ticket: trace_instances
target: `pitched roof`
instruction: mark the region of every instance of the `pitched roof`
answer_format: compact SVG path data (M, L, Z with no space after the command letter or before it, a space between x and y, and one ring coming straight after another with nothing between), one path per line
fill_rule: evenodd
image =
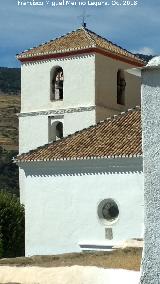
M118 55L122 59L129 59L133 63L143 66L144 64L143 60L142 60L126 50L102 37L93 32L86 28L82 27L65 35L50 41L42 44L38 46L25 51L18 55L17 54L17 58L21 61L33 60L39 59L46 56L55 56L57 55L62 56L62 54L67 54L69 55L75 52L81 51L86 52L101 51L106 51L108 56L111 55Z
M138 107L136 108L107 119L103 121L98 123L98 124L77 132L62 139L43 146L24 154L17 156L16 162L43 161L62 160L71 159L80 159L103 158L115 157L130 156L137 156L142 155L142 150L141 115L140 108Z

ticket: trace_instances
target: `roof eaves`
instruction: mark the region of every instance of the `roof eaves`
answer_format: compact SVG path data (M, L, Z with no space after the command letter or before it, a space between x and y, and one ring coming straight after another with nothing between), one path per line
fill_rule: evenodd
M89 46L78 47L60 50L55 51L43 52L37 53L23 54L23 53L17 56L17 59L30 58L41 56L50 55L61 54L69 52L72 52L81 50L83 54L84 49L85 50L90 48L94 48L97 46L93 45L87 45Z
M146 64L146 62L138 57L134 56L133 54L128 51L121 48L123 50L127 52L128 54L124 55L126 54L117 53L116 51L104 48L103 49L100 45L96 45L96 47L99 51L100 50L104 52L107 52L108 54L118 56L119 58L126 59L131 61L140 63L144 65ZM131 56L127 55L130 54L133 56Z
M87 30L91 37L91 34L93 34L101 39L102 39L111 44L119 48L128 53L132 56L133 56L133 58L137 60L143 62L141 63L145 63L146 62L131 52L124 48L123 48L120 46L107 39L106 38L101 36L90 30L86 28L85 27L86 32ZM95 45L98 47L99 47L97 44ZM109 49L108 50L109 52Z
M104 159L108 159L125 158L136 158L143 157L143 155L141 154L126 154L121 155L116 155L100 156L95 156L85 157L81 157L61 158L41 159L27 159L29 160L22 159L20 160L14 159L14 163L20 164L18 163L39 162L44 162L61 161L68 161L72 160L70 161L81 160L89 160Z
M44 161L44 159L35 159L37 160L32 159L24 160L23 158L19 160L18 159L19 157L32 154L33 153L36 151L43 149L46 147L51 146L49 145L60 143L61 141L65 141L67 139L83 132L83 131L91 129L98 126L98 125L102 124L106 121L112 121L119 118L119 117L123 116L128 113L131 112L133 112L141 109L141 107L140 106L136 106L133 108L131 108L118 114L112 116L100 121L97 123L81 130L76 131L76 132L56 141L50 142L41 146L40 146L35 149L33 149L26 153L23 153L17 156L17 157L15 160L16 163L24 162L39 161ZM84 159L84 157L77 157L74 159ZM104 156L107 158L114 157L112 156ZM59 160L57 157L56 159L52 159L55 161L55 160ZM74 158L69 158L69 160L72 160ZM90 157L87 157L87 159L90 159ZM60 160L64 160L62 157ZM124 153L125 157L128 157L125 155ZM120 155L120 157L122 156L124 155ZM95 158L97 158L96 155ZM100 158L102 158L101 156Z

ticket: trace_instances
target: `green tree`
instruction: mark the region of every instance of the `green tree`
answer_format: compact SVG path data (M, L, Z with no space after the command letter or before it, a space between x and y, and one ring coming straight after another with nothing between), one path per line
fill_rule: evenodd
M19 180L18 167L14 162L13 164L12 158L18 154L18 152L16 151L9 151L3 150L1 146L0 147L0 191L7 191L17 195L18 197L19 195Z
M2 238L2 234L0 234L0 258L3 257L3 249ZM0 230L1 232L1 228Z
M5 93L10 94L15 94L20 93L21 77L20 72L20 68L14 68L0 67L0 90Z
M25 240L24 233L25 230L24 225L24 209L23 205L21 205L18 198L9 193L4 192L0 192L0 256L3 257L13 257L20 256L24 255L24 238Z

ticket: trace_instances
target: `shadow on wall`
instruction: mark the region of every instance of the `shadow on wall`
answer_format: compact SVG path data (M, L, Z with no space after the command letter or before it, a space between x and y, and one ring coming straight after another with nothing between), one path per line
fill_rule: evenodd
M73 176L96 175L101 175L108 174L106 175L123 174L133 174L137 173L140 174L143 172L142 159L141 157L137 158L132 158L134 159L128 158L105 159L93 160L77 160L69 161L38 162L34 162L24 163L20 165L24 170L26 176Z

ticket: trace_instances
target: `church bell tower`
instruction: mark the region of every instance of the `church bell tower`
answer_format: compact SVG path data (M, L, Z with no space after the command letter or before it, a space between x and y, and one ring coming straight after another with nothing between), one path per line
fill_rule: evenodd
M22 79L21 94L21 112L19 115L19 152L23 153L45 144L53 142L77 131L95 124L109 116L116 114L130 107L140 104L140 81L132 75L126 73L126 69L137 66L143 66L144 64L139 58L92 32L84 26L76 30L61 37L23 52L16 56L21 63L21 75Z

